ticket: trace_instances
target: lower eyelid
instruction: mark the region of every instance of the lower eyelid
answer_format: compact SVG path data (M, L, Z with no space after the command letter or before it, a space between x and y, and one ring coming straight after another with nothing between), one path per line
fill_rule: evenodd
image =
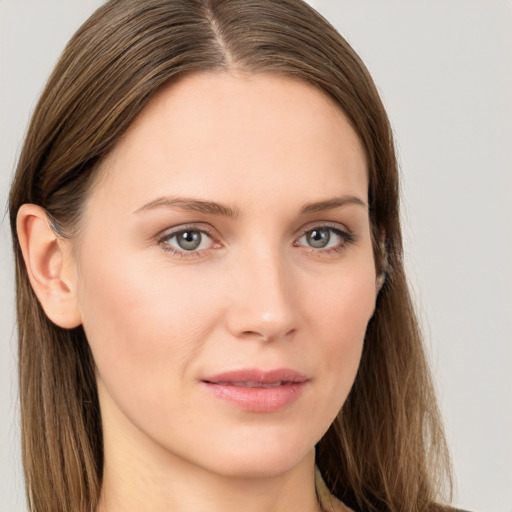
M300 247L306 250L308 254L319 257L332 255L340 253L347 249L347 246L352 244L357 241L355 235L347 230L342 229L337 226L323 225L317 225L305 230L301 236L292 244L297 247ZM316 229L327 229L340 238L339 242L334 246L322 248L316 248L309 245L300 243L299 241L310 232Z

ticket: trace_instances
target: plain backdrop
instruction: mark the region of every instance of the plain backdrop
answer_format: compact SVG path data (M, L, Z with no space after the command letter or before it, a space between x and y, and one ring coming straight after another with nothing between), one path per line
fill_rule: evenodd
M312 4L338 28L365 61L380 90L396 134L402 172L403 212L407 265L423 325L452 452L457 483L456 504L473 511L512 512L512 84L512 2L508 0L310 0ZM0 0L0 198L6 204L9 184L29 116L50 71L69 37L102 1L96 0ZM21 476L16 375L13 274L8 221L4 215L0 235L0 512L25 512L23 481Z

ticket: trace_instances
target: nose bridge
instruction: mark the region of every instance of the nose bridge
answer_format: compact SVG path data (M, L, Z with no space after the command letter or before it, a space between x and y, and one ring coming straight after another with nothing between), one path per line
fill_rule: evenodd
M260 337L264 339L271 340L285 336L295 330L297 326L297 311L295 301L293 274L292 270L287 262L284 251L267 243L252 246L252 250L246 251L237 258L234 283L234 299L229 312L229 327L233 334L240 336Z

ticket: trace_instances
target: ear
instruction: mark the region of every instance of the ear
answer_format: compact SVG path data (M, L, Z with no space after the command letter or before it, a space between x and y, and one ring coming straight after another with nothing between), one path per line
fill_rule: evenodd
M384 285L389 268L388 255L386 244L386 240L385 233L381 232L380 236L379 247L379 251L381 260L380 271L376 278L376 293L378 294Z
M71 253L70 243L58 236L52 228L50 220L45 210L39 206L32 204L25 204L20 207L17 216L17 234L31 285L45 313L52 322L60 327L69 329L79 326L81 322L76 293L76 278L75 263Z

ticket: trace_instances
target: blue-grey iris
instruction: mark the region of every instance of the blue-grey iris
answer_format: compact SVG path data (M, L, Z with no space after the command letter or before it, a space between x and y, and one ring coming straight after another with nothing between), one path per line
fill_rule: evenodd
M314 248L323 248L329 244L330 238L330 230L323 228L317 228L319 229L314 229L307 233L306 236L307 243Z
M187 251L191 251L197 249L200 245L202 240L202 234L198 231L184 231L176 235L176 241L180 248Z

